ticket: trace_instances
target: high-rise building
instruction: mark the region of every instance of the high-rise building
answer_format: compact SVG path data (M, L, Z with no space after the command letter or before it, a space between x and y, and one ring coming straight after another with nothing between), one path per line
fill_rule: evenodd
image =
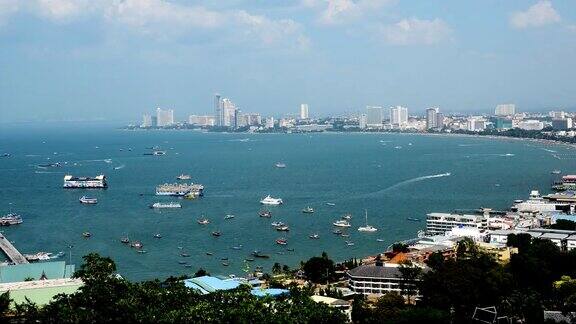
M515 114L515 104L500 104L496 106L495 111L495 115L498 116L511 116Z
M367 115L365 114L361 114L359 117L359 128L362 129L366 129L367 125Z
M205 126L215 126L215 116L203 115L204 116L194 115L190 115L188 121L188 123L192 125Z
M220 94L215 94L214 99L214 110L216 122L216 126L223 126L223 115L221 98Z
M437 124L438 120L437 115L439 111L439 108L430 108L426 109L426 129L433 129L438 127Z
M565 112L563 111L550 111L548 115L554 119L561 119L565 118Z
M145 127L144 128L148 127L152 127L152 116L149 114L144 114L143 117L143 121L141 125L141 127Z
M161 108L157 108L157 126L160 127L169 126L174 124L174 118L173 111L172 109L166 110L162 110Z
M265 127L268 128L274 128L275 121L273 117L268 117L267 119L266 117L265 123Z
M308 104L301 104L300 107L300 119L308 119L309 117L309 109Z
M158 120L157 116L151 116L151 126L154 127L158 127Z
M443 113L438 112L436 115L436 128L442 129L444 127L445 117Z
M554 130L568 130L572 128L573 126L573 122L571 118L556 118L552 120L552 126Z
M366 123L367 127L382 127L384 116L383 112L383 108L379 106L367 106L366 109Z
M220 126L231 127L235 127L236 121L236 113L237 109L235 105L231 100L227 98L223 98L222 100L221 98L221 108L222 122Z
M538 120L525 120L518 122L517 127L524 130L542 130L544 127L544 123Z
M479 117L470 117L467 122L467 130L470 131L476 131L474 132L484 131L486 128L486 122L483 118Z
M390 124L393 126L400 126L398 127L405 126L408 122L408 112L407 108L401 106L397 106L395 107L391 107L390 110Z
M259 113L250 113L244 115L246 119L247 125L252 126L257 126L262 124L262 119Z

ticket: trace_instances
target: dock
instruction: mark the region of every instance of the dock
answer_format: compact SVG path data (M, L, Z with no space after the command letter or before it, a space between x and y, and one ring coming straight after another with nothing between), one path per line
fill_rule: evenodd
M4 253L10 260L11 261L16 264L25 264L29 263L27 259L22 255L4 235L0 234L0 248Z

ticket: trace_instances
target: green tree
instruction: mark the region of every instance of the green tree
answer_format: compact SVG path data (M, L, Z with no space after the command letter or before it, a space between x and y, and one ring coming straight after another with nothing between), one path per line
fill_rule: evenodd
M272 273L275 274L279 274L283 271L282 270L280 263L277 262L273 264L272 269Z
M321 257L313 257L304 263L303 268L306 278L315 283L324 283L328 281L335 276L335 266L333 261L328 258L327 254L324 251Z
M205 269L201 268L199 268L195 273L193 277L199 277L206 276L210 276L210 272L209 274Z

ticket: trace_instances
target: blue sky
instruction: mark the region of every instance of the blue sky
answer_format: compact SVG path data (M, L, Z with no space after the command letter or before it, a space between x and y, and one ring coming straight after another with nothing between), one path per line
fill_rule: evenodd
M411 113L420 113L427 107L438 106L445 112L490 112L497 103L514 102L521 111L557 109L576 110L576 2L572 1L430 0L289 0L281 1L259 0L202 1L164 0L0 0L0 121L105 119L138 121L142 113L159 107L174 108L179 120L190 114L212 113L212 94L217 92L229 97L244 111L278 116L296 112L300 103L309 103L311 114L318 116L361 111L367 105L406 105Z

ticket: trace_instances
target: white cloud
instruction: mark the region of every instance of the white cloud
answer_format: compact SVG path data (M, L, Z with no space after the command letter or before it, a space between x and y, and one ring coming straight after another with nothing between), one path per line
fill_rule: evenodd
M356 20L373 10L376 10L394 1L392 0L302 0L301 4L305 7L314 8L319 10L318 22L325 25L336 25Z
M409 19L404 19L392 25L386 25L381 27L381 32L385 42L394 45L398 45L402 46L407 45L430 45L438 43L450 38L452 31L450 27L442 20L437 18L433 20L421 20L417 18L407 18Z
M543 0L538 2L530 7L525 11L521 11L513 13L510 17L509 21L512 27L519 29L523 29L531 27L538 27L558 22L562 19L553 7L551 1Z

